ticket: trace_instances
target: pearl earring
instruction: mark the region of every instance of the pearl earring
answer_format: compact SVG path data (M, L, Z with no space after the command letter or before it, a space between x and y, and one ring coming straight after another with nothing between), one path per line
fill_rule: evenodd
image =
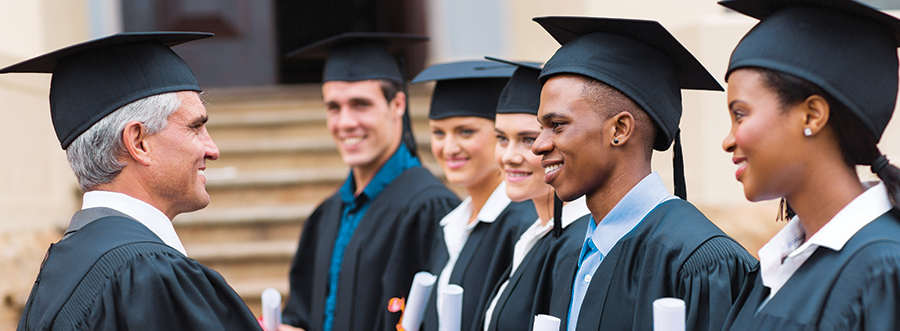
M807 127L808 128L804 128L803 133L803 134L807 137L811 136L813 132L812 132L811 128Z

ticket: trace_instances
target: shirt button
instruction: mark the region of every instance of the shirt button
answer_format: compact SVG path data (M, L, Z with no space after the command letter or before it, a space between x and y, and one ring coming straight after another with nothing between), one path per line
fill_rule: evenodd
M589 275L585 275L584 280L587 284L588 283L591 281L592 277L592 276L588 274Z

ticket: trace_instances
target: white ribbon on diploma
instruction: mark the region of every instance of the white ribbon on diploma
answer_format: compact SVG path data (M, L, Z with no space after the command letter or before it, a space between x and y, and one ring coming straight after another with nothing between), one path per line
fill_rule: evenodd
M444 291L444 301L442 307L442 312L440 316L440 331L461 331L461 325L462 303L464 291L459 285L451 284Z
M549 315L540 314L535 316L533 327L533 331L559 331L560 323L561 322L559 318Z
M272 287L264 289L261 296L262 306L262 316L264 327L266 331L277 331L282 323L281 322L281 305L282 297L279 291Z
M654 331L685 331L685 321L686 317L685 310L685 304L683 300L675 298L661 298L653 301L653 325Z
M437 277L425 271L422 271L415 274L412 285L410 289L409 295L405 303L401 326L406 331L418 331L420 327L426 303L427 303L433 286Z

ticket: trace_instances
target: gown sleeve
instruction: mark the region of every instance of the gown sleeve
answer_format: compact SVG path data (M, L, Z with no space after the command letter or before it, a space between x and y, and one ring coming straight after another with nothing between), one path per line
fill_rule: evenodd
M896 242L880 242L862 248L845 267L824 307L818 328L822 330L900 330L900 269L900 245Z
M389 311L388 307L391 297L406 298L415 273L431 269L432 260L437 252L434 248L436 243L442 243L440 235L442 231L439 223L441 219L458 205L459 201L456 197L438 190L429 190L413 198L402 217L401 227L395 230L396 239L388 251L387 269L383 275L371 275L375 277L380 277L383 296L379 302L378 314L375 325L370 330L395 330L401 314Z
M92 311L84 330L261 330L253 315L241 299L218 273L179 254L167 253L145 253L132 260L130 264L113 274L94 302Z
M686 330L720 330L722 327L731 307L741 290L745 281L753 281L747 278L748 273L756 266L757 262L744 248L729 238L720 236L709 239L696 250L684 263L679 273L680 284L677 292L685 302L686 308Z

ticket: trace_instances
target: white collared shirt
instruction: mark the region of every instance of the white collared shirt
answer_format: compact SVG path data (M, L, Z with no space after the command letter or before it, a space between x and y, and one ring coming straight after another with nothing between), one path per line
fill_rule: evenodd
M543 238L552 230L554 222L552 218L545 224L541 225L541 220L539 217L520 237L515 246L513 258L512 267L508 277L512 276L523 261L525 257L538 241ZM583 216L589 214L590 212L586 205L586 197L583 196L575 200L565 204L563 207L563 213L562 226L564 229ZM484 326L484 330L487 331L491 321L492 316L500 297L504 292L509 283L509 277L503 283L493 298L485 316Z
M449 279L459 256L471 232L479 222L493 223L511 201L506 194L506 182L501 182L487 200L472 223L468 223L473 210L471 197L467 197L462 203L443 218L439 223L443 228L444 238L448 251L449 259L439 276L436 301L437 312L439 319L442 311L443 293L449 284Z
M171 220L159 210L147 203L122 193L105 191L91 191L85 193L83 197L83 204L82 209L86 209L98 207L104 207L116 210L133 218L148 228L166 244L171 247L179 251L187 257L187 254L173 227Z
M771 290L770 294L766 301L761 305L760 309L775 295L798 269L802 266L818 247L825 247L839 252L849 239L865 226L888 211L892 208L884 183L880 182L875 186L868 189L849 203L805 243L806 233L797 215L793 218L768 242L759 250L760 264L760 274L763 284Z

